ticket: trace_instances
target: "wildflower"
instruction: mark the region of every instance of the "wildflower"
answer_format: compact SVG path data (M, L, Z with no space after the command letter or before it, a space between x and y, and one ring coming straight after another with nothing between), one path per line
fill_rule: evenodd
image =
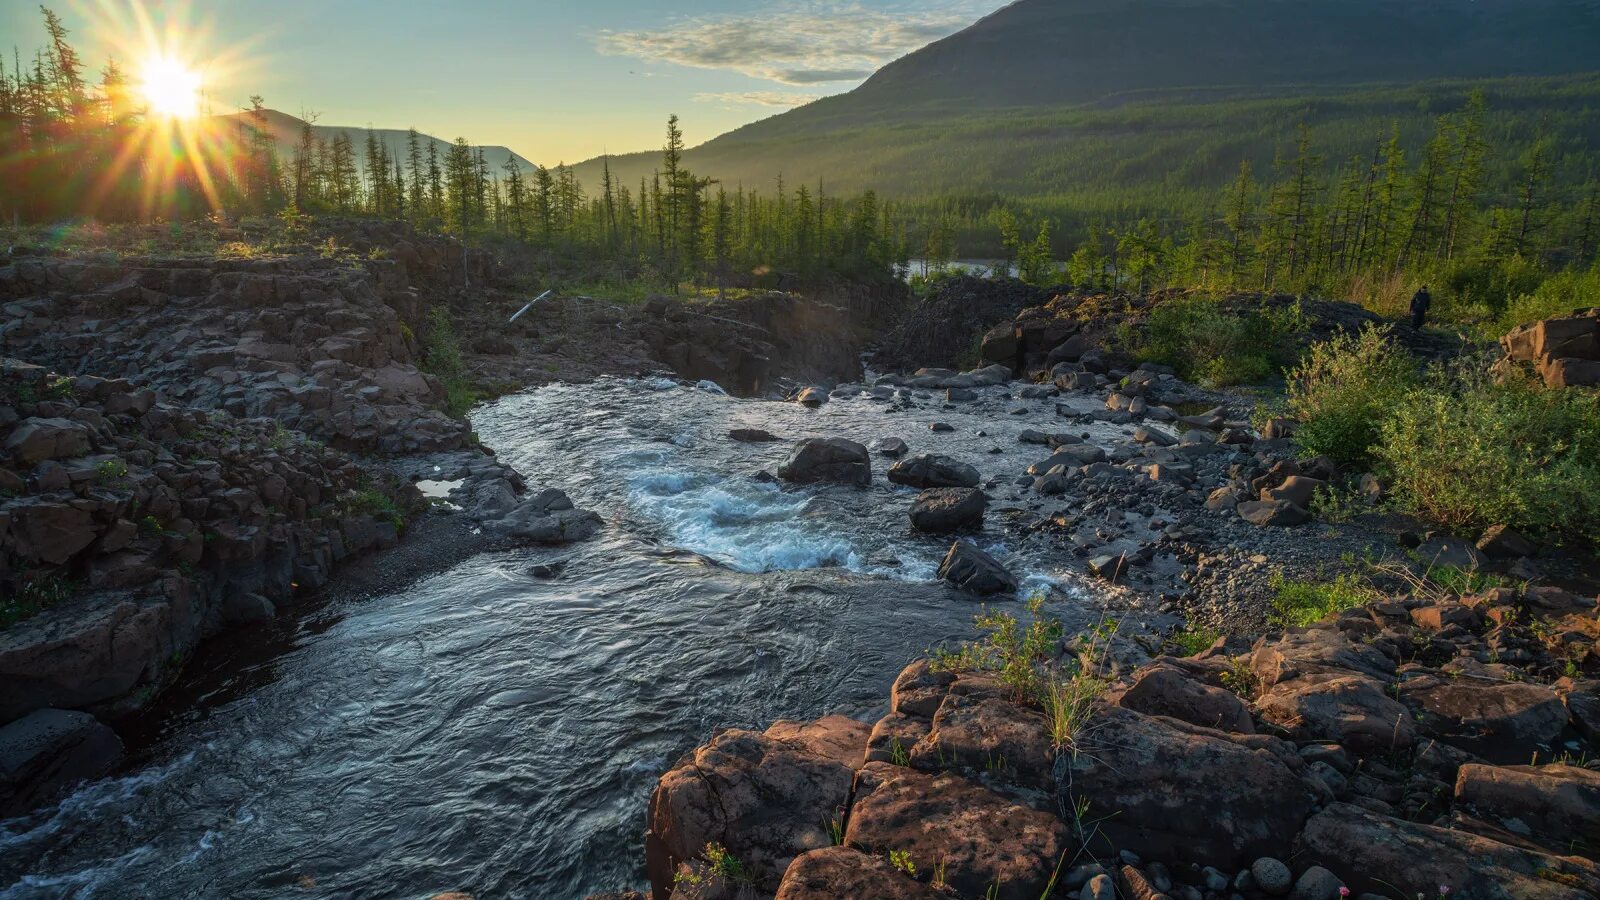
M1340 886L1338 893L1341 898L1346 898L1350 896L1351 892L1349 888L1344 886Z

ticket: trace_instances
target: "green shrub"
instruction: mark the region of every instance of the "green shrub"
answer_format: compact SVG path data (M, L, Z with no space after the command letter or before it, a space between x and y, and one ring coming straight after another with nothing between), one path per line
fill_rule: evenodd
M1414 512L1453 529L1475 529L1502 523L1531 532L1558 532L1600 541L1600 397L1590 391L1549 389L1518 378L1497 384L1480 375L1437 373L1394 408L1382 426L1382 440L1374 454L1388 467L1397 499Z
M1290 581L1279 574L1272 578L1269 585L1274 591L1269 619L1272 624L1285 627L1303 627L1317 623L1346 610L1359 607L1380 597L1376 591L1352 574L1341 575L1330 581L1314 582Z
M1294 343L1288 339L1303 326L1298 306L1282 311L1229 311L1216 300L1202 298L1186 298L1166 301L1155 307L1141 332L1125 331L1123 337L1137 359L1172 366L1182 378L1219 387L1269 381L1288 360L1284 356L1287 347Z
M1374 446L1379 442L1383 422L1420 380L1415 359L1388 339L1387 331L1368 325L1358 334L1343 333L1311 347L1306 360L1290 373L1287 386L1289 411L1300 423L1295 439L1309 453L1328 456L1343 465L1362 466L1369 462Z
M0 630L34 616L71 598L78 589L74 583L62 577L47 575L29 578L24 575L14 592L0 588Z
M1582 272L1568 271L1551 276L1530 293L1521 293L1509 304L1499 322L1498 332L1504 333L1518 325L1549 318L1564 317L1576 309L1600 306L1600 268Z

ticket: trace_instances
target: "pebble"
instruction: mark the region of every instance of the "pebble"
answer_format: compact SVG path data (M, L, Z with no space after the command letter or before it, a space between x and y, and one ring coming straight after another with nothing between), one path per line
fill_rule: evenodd
M1107 874L1100 874L1092 877L1084 884L1079 894L1079 900L1116 900L1116 889L1112 880Z
M1303 873L1295 884L1289 900L1339 900L1339 891L1344 886L1341 880L1327 869L1319 866L1312 866Z

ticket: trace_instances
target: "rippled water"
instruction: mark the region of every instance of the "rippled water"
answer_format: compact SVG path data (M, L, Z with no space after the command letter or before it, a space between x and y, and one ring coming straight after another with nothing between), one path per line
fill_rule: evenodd
M928 646L967 635L974 604L929 581L948 542L908 534L904 512L912 492L877 479L872 489L819 488L793 492L751 476L775 469L792 440L806 436L903 437L915 452L948 452L1007 482L1044 452L1016 441L1021 429L1063 430L1050 401L1014 401L1006 388L988 389L982 402L947 411L931 398L904 412L863 396L808 410L795 405L732 399L708 387L606 379L586 386L554 386L500 400L474 416L479 435L537 484L559 486L608 520L604 534L582 546L487 553L387 596L332 599L263 632L223 636L203 651L144 740L126 774L84 787L58 807L0 825L0 897L424 897L451 889L486 897L573 897L640 884L644 804L661 770L718 729L840 711L867 719L880 713L893 675ZM1080 597L1064 552L1028 543L1004 530L1006 488L996 489L1000 503L980 541L1037 584L1053 583ZM739 445L725 436L737 427L765 428L785 439L779 444ZM535 577L532 565L562 562L554 578ZM956 426L952 434L930 434L935 420Z

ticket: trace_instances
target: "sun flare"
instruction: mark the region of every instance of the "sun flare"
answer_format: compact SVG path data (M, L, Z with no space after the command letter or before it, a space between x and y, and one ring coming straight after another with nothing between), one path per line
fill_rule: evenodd
M200 113L201 77L181 61L171 56L156 55L147 58L141 68L140 91L152 115L178 119L191 119Z

